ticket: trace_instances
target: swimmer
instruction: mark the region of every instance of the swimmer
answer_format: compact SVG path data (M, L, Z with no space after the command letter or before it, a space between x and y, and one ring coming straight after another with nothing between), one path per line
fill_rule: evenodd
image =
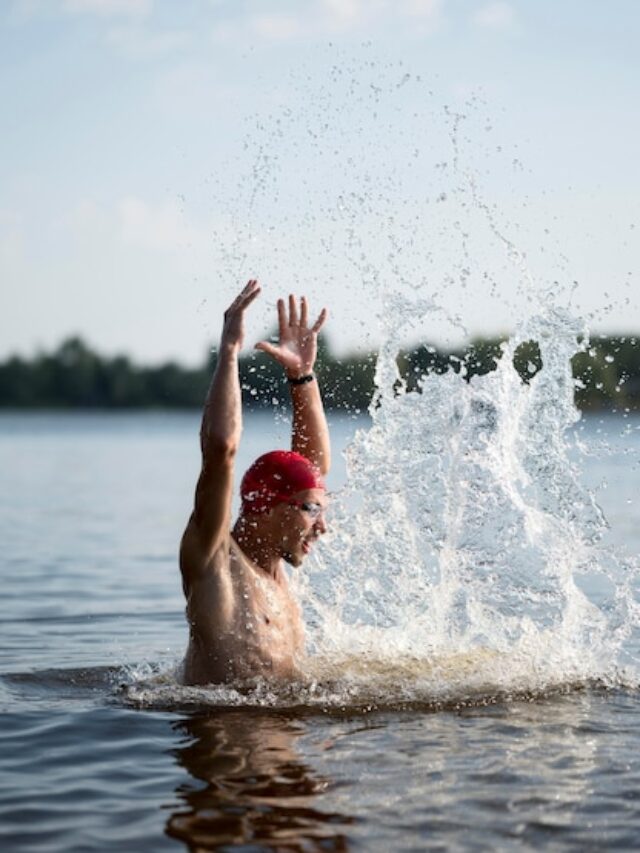
M230 530L235 457L241 439L242 419L238 359L243 340L244 314L261 292L257 281L251 279L225 313L216 367L204 408L201 430L202 466L195 493L195 506L181 541L180 562L190 635L182 672L185 684L229 683L258 676L274 679L292 679L298 674L296 663L304 648L304 631L300 607L290 590L283 561L298 568L325 530L326 495L323 477L331 467L329 435L318 383L313 371L317 353L317 336L327 316L324 308L313 326L308 325L307 298L284 300L278 300L279 344L262 341L255 346L283 366L291 392L293 416L292 451L278 450L261 456L245 473L240 488L242 502L239 516Z

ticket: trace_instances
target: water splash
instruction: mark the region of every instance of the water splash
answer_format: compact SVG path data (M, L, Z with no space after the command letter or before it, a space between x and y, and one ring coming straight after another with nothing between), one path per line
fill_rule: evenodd
M541 689L544 685L611 676L621 637L612 635L613 612L605 613L576 582L577 575L601 571L598 544L607 524L592 494L582 485L579 465L570 458L574 449L570 429L580 416L573 403L571 361L582 326L560 308L528 319L505 345L496 371L467 381L458 371L423 377L417 392L407 392L400 386L393 345L381 349L377 375L379 383L371 430L359 432L348 452L349 484L338 500L332 534L303 591L312 616L314 649L322 658L343 660L355 653L369 659L401 663L406 657L431 663L461 654L475 656L481 669L490 664L495 689ZM539 343L543 368L525 385L512 364L517 346L533 338ZM620 624L629 624L623 595L616 616Z
M607 521L581 477L581 449L573 428L580 417L573 401L572 355L589 340L585 324L568 310L575 287L562 256L558 276L539 275L518 240L519 226L486 188L492 161L498 171L511 155L484 141L491 125L482 96L471 96L455 108L439 102L428 83L393 64L373 66L368 62L335 65L326 85L313 89L305 77L298 106L257 121L247 148L254 156L232 241L220 240L221 266L235 283L239 271L265 270L265 276L296 289L299 270L309 271L309 287L353 281L345 316L378 304L379 349L371 428L359 432L347 452L348 484L334 502L330 536L296 582L310 624L304 682L280 687L262 683L208 690L147 681L130 686L130 700L148 703L299 705L323 708L455 704L594 684L637 684L637 670L625 650L640 614L634 593L639 575L637 564L602 547ZM421 377L417 390L408 390L398 370L398 356L408 338L428 339L435 323L459 340L466 337L479 310L518 320L493 373L468 379L463 368ZM537 341L543 366L524 383L512 364L520 345ZM514 188L522 167L516 158L508 181Z
M633 594L639 567L602 546L607 523L592 493L582 483L581 448L573 428L581 416L573 403L571 359L585 333L582 323L559 307L526 319L505 344L495 371L468 379L462 370L423 376L416 391L406 390L397 367L397 337L402 335L403 316L413 324L418 308L425 323L435 308L429 300L403 302L397 295L393 300L393 332L380 350L376 372L377 393L371 407L372 427L358 431L347 452L348 483L334 501L332 531L305 572L295 577L307 613L309 649L302 681L281 685L258 680L240 685L205 688L177 686L174 675L137 680L126 688L126 700L140 707L277 707L302 710L442 709L520 698L528 700L559 691L638 686L638 669L625 658L625 644L638 623L639 609ZM532 340L538 342L542 367L525 384L513 364L519 345ZM598 581L606 580L611 592L603 598Z

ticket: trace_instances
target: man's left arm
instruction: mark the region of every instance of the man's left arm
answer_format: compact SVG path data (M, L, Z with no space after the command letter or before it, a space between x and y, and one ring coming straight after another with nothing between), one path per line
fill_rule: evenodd
M288 315L284 300L278 300L279 344L274 345L264 340L255 346L270 355L283 366L289 383L293 407L292 449L309 459L325 476L328 472L331 462L330 439L322 400L317 379L313 372L317 355L317 336L327 317L327 311L323 309L315 323L308 327L308 307L306 297L301 297L299 306L291 294L288 301Z
M299 384L292 383L292 377L288 376L291 394L293 414L292 439L292 449L309 459L320 471L324 476L328 473L331 462L331 457L329 433L322 400L317 379L314 374L305 374L313 376L313 380Z

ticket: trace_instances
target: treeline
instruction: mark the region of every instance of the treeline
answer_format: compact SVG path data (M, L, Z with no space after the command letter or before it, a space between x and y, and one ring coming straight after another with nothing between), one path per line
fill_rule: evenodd
M125 356L105 357L95 352L78 336L66 340L53 352L40 354L29 360L14 356L0 364L0 408L103 408L118 409L141 408L198 408L202 405L216 362L214 351L200 368L188 369L173 362L151 367L138 366ZM575 355L572 364L576 385L576 404L587 410L640 410L640 343L638 338L625 336L592 337L589 346ZM333 356L325 339L320 339L317 369L327 407L355 412L366 411L374 391L375 353L356 354L341 358ZM398 365L409 390L416 388L422 375L453 369L467 379L493 370L501 357L503 338L474 340L468 347L446 351L425 344L399 354ZM289 399L281 369L269 358L259 353L252 353L240 359L240 375L245 405L250 408L286 406ZM524 382L529 382L542 365L538 345L530 340L515 351L514 366Z

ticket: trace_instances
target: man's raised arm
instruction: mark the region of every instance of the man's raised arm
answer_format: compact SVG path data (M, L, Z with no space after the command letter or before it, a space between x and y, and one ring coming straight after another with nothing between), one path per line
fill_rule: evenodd
M293 414L292 449L308 458L325 475L329 471L331 460L329 433L317 380L313 373L317 352L317 336L328 314L324 308L312 327L308 328L308 307L306 297L301 297L299 307L294 297L289 295L289 308L288 317L284 300L278 300L279 344L274 345L264 340L255 346L270 355L284 367L289 383L292 400Z
M196 489L194 512L182 545L191 553L184 554L183 569L190 573L190 566L201 567L226 538L229 531L233 484L233 463L240 439L242 426L241 395L238 371L238 355L242 345L244 330L244 312L259 294L260 289L256 280L250 280L225 313L223 328L214 375L206 398L200 434L202 455L202 466Z

